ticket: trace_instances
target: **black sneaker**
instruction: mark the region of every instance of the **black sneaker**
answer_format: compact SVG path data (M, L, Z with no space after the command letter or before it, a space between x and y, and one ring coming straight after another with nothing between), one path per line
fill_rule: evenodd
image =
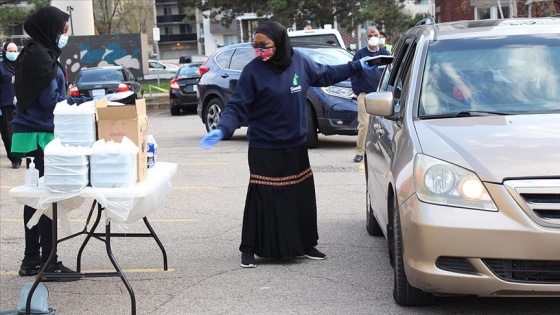
M256 266L256 260L253 253L249 252L242 252L241 259L241 267L246 268L255 268Z
M45 273L42 278L42 281L54 281L63 282L76 281L81 279L82 275L70 269L63 265L61 261L53 263L45 270ZM69 277L53 277L46 274L47 273L63 274Z
M363 158L363 156L361 155L356 155L353 160L353 161L357 163L362 162Z
M21 276L34 276L38 274L40 265L40 261L39 259L33 260L28 260L24 258L20 266L18 273Z
M305 251L304 257L315 260L322 260L326 258L326 255L317 250L315 247L313 247Z

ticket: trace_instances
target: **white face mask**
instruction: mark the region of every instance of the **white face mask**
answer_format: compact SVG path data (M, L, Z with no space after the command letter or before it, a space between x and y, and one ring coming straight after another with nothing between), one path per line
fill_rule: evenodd
M368 41L368 45L371 46L378 46L379 44L379 38L374 36L372 36Z
M14 52L6 52L6 58L11 61L15 61L17 58L19 54L20 53Z
M58 40L58 44L57 42L58 47L62 49L64 47L65 47L68 41L68 36L64 35L60 35L59 39Z
M385 38L380 38L379 41L379 45L385 45Z

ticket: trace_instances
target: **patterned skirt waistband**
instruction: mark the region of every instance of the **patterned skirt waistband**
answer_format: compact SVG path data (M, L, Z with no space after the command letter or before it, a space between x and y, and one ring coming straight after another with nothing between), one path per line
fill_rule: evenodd
M283 186L299 184L306 179L313 175L311 168L311 166L298 174L282 177L271 177L253 174L250 175L250 183L255 184L275 186Z

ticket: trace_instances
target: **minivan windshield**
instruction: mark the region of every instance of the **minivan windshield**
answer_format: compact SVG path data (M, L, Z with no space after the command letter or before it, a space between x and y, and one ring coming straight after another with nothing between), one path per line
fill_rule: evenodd
M419 116L425 118L446 116L469 116L469 113L484 114L515 114L560 112L560 35L515 35L487 38L469 38L435 41L430 44L423 74L419 110Z

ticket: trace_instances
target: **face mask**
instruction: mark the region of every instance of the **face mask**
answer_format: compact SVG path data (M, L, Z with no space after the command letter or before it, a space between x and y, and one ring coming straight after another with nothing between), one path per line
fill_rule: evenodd
M10 61L15 61L17 58L19 54L19 53L10 52L6 52L6 58Z
M68 41L68 36L64 35L60 35L59 39L58 40L58 47L62 49L64 47L65 47Z
M270 47L272 48L255 48L255 53L257 58L263 61L266 61L270 59L274 54L274 47Z
M385 45L385 38L380 38L379 41L379 45Z
M379 44L379 38L374 36L372 37L368 40L368 45L371 46L378 46Z

